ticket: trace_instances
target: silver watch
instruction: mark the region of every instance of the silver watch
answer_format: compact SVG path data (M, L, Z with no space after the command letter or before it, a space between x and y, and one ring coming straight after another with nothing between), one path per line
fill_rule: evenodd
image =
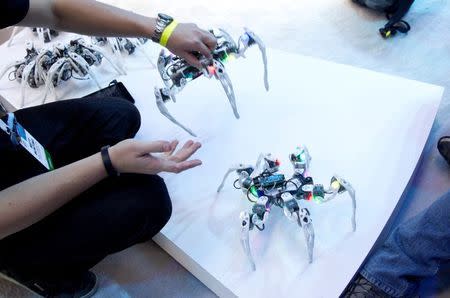
M159 13L156 22L156 27L153 34L152 41L156 43L159 43L163 32L167 26L173 22L173 18L171 16L161 13Z

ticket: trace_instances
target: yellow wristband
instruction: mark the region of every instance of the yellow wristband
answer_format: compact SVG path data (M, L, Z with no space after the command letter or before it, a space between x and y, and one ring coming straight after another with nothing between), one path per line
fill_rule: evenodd
M166 47L167 44L169 39L176 27L177 27L178 24L179 23L174 20L166 27L162 33L160 41L160 45Z

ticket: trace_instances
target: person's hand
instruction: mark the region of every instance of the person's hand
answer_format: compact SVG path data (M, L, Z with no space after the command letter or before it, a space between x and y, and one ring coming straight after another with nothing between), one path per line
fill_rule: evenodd
M197 25L189 23L179 23L168 40L167 47L172 53L185 59L190 64L200 69L203 68L198 58L192 53L198 52L210 60L212 57L211 53L216 47L217 41L213 34L207 31L200 29Z
M188 160L201 146L200 142L187 141L182 148L176 151L178 141L166 142L168 141L154 141L152 142L129 139L120 142L109 148L109 154L114 168L120 173L156 174L160 172L169 172L178 173L195 167L201 165L201 161L197 159Z

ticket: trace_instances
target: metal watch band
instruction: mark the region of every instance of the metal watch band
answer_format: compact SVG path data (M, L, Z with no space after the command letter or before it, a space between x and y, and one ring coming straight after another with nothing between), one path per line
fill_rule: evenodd
M154 32L154 36L152 37L152 41L156 43L159 43L161 39L162 34L165 29L169 24L173 22L173 18L167 15L160 13L159 13L157 18L156 21L156 26Z

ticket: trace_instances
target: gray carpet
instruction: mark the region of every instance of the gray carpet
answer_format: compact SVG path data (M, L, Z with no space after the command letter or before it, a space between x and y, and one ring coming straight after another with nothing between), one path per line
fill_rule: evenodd
M355 5L348 0L318 0L312 1L282 0L267 2L254 0L242 1L223 1L205 0L187 1L177 0L171 1L109 0L108 2L149 15L162 11L177 17L181 21L193 21L206 28L211 25L223 27L238 35L242 26L247 26L259 33L269 47L315 57L443 86L447 89L415 177L406 192L405 203L396 220L397 224L426 208L437 197L450 189L450 171L435 149L436 142L441 135L450 133L450 92L450 2L446 0L417 0L407 18L413 28L406 37L401 35L389 40L380 39L377 31L386 21L382 15L371 13ZM97 297L211 297L215 295L152 243L146 243L108 258L94 269L101 275L101 287ZM450 270L448 266L443 268L437 277L424 281L421 290L421 297L450 297ZM5 283L0 283L0 292L3 297L25 297L24 293Z
M120 253L110 256L94 268L99 278L99 289L95 297L99 298L118 297L124 298L133 297L175 297L173 298L192 297L206 298L217 297L212 292L173 259L163 251L152 241L135 246ZM0 279L0 297L11 297L36 298L37 296L11 283Z

